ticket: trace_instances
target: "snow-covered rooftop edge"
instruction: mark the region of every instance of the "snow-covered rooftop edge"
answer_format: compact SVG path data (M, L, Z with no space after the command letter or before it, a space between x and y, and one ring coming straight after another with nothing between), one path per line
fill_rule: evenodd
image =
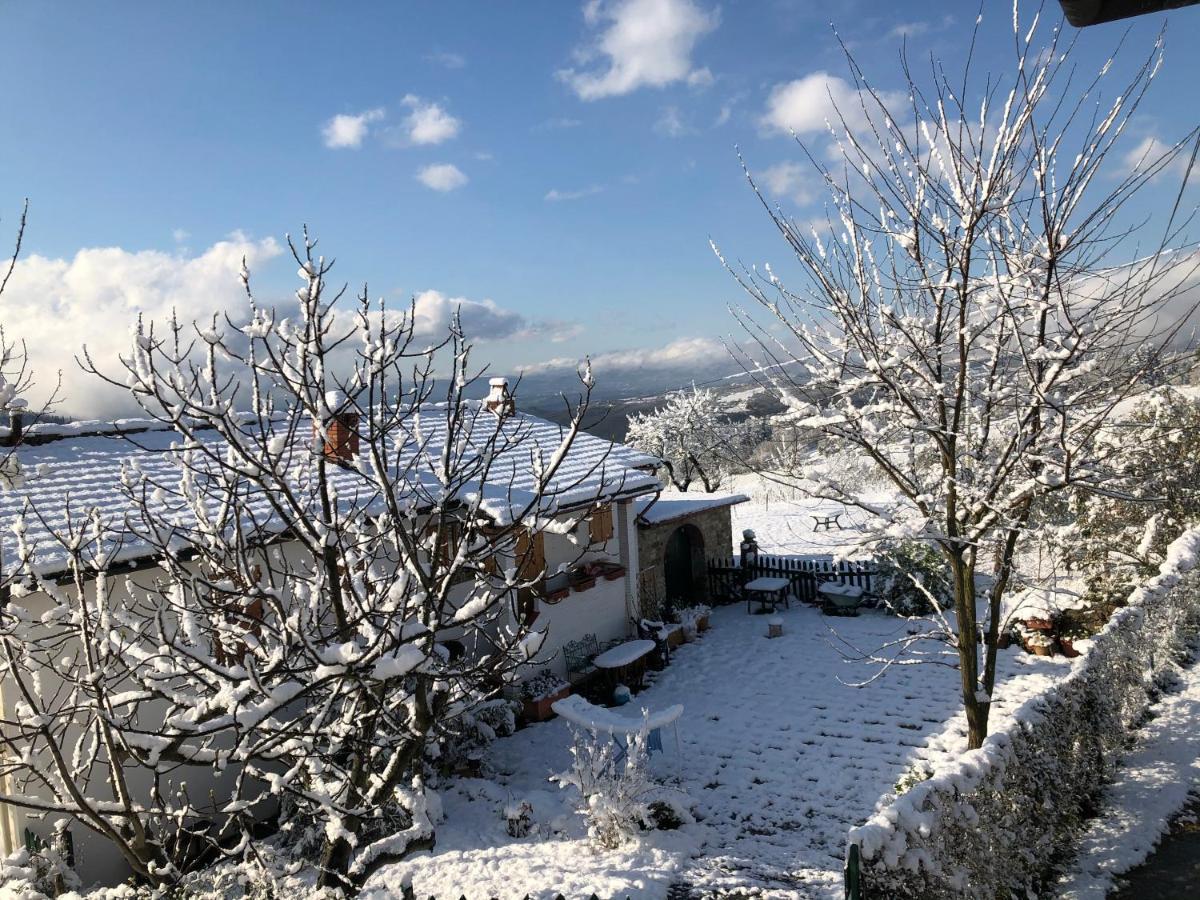
M751 500L746 494L701 495L677 494L667 494L635 503L635 508L639 523L649 525L661 524L711 509L733 506Z

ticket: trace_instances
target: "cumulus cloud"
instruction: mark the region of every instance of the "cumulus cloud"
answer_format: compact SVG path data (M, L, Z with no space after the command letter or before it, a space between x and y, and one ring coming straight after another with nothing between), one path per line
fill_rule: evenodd
M469 179L458 167L452 164L444 163L428 165L420 169L416 176L419 181L430 189L441 192L449 192L465 186Z
M283 248L271 238L257 242L238 233L197 255L151 251L129 251L118 247L81 249L69 259L32 255L19 260L3 297L3 317L12 337L25 340L38 385L30 399L41 400L61 369L63 381L59 411L83 418L112 417L137 411L127 393L83 372L75 362L85 344L100 370L120 380L124 371L117 355L127 354L132 341L131 333L140 312L148 321L163 322L174 308L185 322L209 320L213 314L228 311L235 322L247 309L247 299L238 277L244 257L251 268L280 254Z
M642 369L667 369L715 363L729 358L729 353L721 342L707 337L688 337L677 339L663 346L652 348L630 349L606 352L590 356L594 371ZM581 359L569 357L558 357L542 362L521 367L522 374L540 374L573 369L581 363Z
M766 110L760 123L767 132L794 133L800 136L825 131L829 122L839 129L842 119L851 130L866 126L868 118L864 111L859 91L846 80L823 71L818 71L799 79L774 85L768 97ZM888 107L896 109L898 114L905 96L898 92L879 92L881 98ZM873 100L867 98L867 108L873 112Z
M811 168L794 161L784 161L768 167L756 175L756 181L765 192L776 199L789 199L799 204L807 204L813 200L813 192L810 177L812 172Z
M602 185L593 185L581 189L571 190L550 189L544 197L544 201L551 202L573 201L581 199L601 193L604 189Z
M367 135L371 124L384 118L386 112L381 108L376 108L357 114L339 114L328 120L322 128L323 139L326 146L335 149L360 147Z
M691 0L589 0L584 7L585 22L591 28L600 30L593 43L575 54L580 63L596 63L588 69L565 68L556 75L572 88L582 100L591 100L628 94L642 87L661 87L683 81L695 86L705 86L714 79L707 69L693 67L691 55L698 40L719 26L719 11L703 9Z
M444 336L455 313L459 314L465 331L470 338L501 339L511 337L527 327L526 319L514 311L504 309L490 299L476 301L461 297L450 297L438 290L430 289L421 292L414 297L414 333L421 338Z
M452 115L436 102L428 102L415 95L408 94L400 102L411 111L402 122L402 138L406 143L418 145L437 145L454 138L459 134L462 126L461 120Z

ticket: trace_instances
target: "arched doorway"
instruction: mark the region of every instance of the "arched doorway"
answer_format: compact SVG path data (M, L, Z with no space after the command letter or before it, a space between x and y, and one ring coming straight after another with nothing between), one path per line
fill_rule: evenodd
M690 606L703 601L706 596L706 575L703 534L695 525L686 524L677 528L669 537L665 545L663 566L665 583L665 601L676 608Z

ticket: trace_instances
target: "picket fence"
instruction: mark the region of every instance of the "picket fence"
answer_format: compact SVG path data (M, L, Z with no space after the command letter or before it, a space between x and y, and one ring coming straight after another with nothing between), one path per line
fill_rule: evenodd
M754 564L743 567L737 559L731 557L710 559L708 563L709 595L716 602L736 602L742 599L741 586L754 578L767 576L787 578L791 582L790 597L804 602L817 603L817 589L820 583L834 581L862 588L865 594L871 595L876 571L872 564L843 561L835 562L829 557L791 557L760 554Z

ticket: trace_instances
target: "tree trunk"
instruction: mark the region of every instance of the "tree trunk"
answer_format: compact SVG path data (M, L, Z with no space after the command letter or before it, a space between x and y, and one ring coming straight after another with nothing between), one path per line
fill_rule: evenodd
M968 749L978 749L987 735L990 703L980 698L977 616L973 566L969 564L960 553L954 553L950 559L954 583L956 616L958 624L958 651L960 667L960 677L964 708L968 726Z

